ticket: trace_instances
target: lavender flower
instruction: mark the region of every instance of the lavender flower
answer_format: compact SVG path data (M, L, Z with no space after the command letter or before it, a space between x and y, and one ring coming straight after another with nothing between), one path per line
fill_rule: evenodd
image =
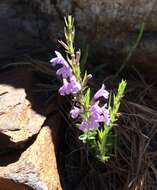
M90 111L92 113L96 113L100 114L101 113L101 109L99 105L99 101L96 102L91 106Z
M94 118L92 114L89 118L88 122L89 124L89 129L96 129L100 127L99 122L99 121Z
M96 100L100 98L101 97L105 97L103 98L108 99L109 93L106 89L105 91L105 85L103 84L101 88L98 90L94 96L94 100Z
M84 130L95 129L99 128L101 122L105 122L108 125L110 121L110 118L108 109L107 109L105 104L103 107L101 107L97 104L99 104L99 101L95 102L91 107L90 110L91 113L87 121L83 121L80 126L80 129L84 131Z
M80 109L78 107L74 106L72 110L70 112L71 117L75 119L76 118L77 118L80 112Z
M89 117L88 120L83 120L80 125L80 130L85 131L89 131L87 130L99 128L99 123L97 122L96 121L93 117Z
M64 96L70 94L71 93L71 89L69 87L69 81L68 83L67 79L64 78L63 81L63 85L64 86L60 87L59 91L60 95Z
M56 51L55 50L55 55L56 53L57 57L51 59L50 62L51 62L53 66L58 65L56 64L68 65L68 64L64 58L61 54L60 52Z
M56 74L63 77L63 78L67 78L71 76L72 75L72 71L70 67L68 65L68 67L64 65L63 64L63 68L62 66L61 68L57 70Z
M62 66L61 68L57 70L56 74L63 77L63 78L67 78L71 76L72 74L72 70L68 63L66 61L61 54L62 53L60 53L57 51L55 51L55 55L56 53L57 57L51 59L50 61L52 64L54 66L58 64L58 65L62 65Z
M85 120L84 119L80 125L80 130L84 131L89 129L90 126L89 125L88 121Z
M102 109L102 113L104 120L104 121L108 126L110 122L110 114L108 109L106 109L106 105L105 105L100 109Z
M91 115L92 118L95 119L96 122L104 122L108 125L110 121L109 110L105 107L107 106L106 104L102 107L101 107L97 104L99 104L99 101L96 102L96 103L92 105L90 109Z
M69 80L71 81L69 83L68 80L64 78L63 81L63 85L59 90L60 95L64 96L70 94L70 93L75 94L79 91L81 90L81 86L77 81L75 76L73 74Z
M73 74L72 77L70 79L70 84L69 84L71 89L71 93L74 94L75 94L79 91L81 90L81 86L79 82L77 82L76 78Z

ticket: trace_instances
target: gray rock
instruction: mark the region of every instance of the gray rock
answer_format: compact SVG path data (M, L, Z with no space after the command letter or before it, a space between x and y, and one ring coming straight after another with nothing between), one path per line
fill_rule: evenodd
M5 59L15 57L19 57L19 55L31 54L33 52L47 52L51 45L49 44L56 44L58 38L63 38L63 17L70 13L75 17L76 25L76 29L79 41L80 42L86 41L91 47L92 53L97 54L96 59L98 59L99 63L104 63L106 59L113 63L117 62L122 63L128 54L131 46L135 43L137 37L142 23L145 23L145 28L142 40L131 61L132 63L136 63L142 67L148 66L154 68L156 64L153 63L157 60L156 49L157 51L157 44L157 1L155 0L110 0L65 0L59 0L55 1L45 0L35 0L31 1L23 0L20 4L20 1L0 1L0 59ZM79 44L80 47L83 44Z
M132 62L137 64L141 66L152 66L154 69L154 61L157 60L156 52L157 48L157 5L157 0L131 0L96 0L74 0L69 1L63 0L64 1L59 0L54 2L48 1L34 0L33 2L38 4L42 12L44 12L53 17L53 20L50 25L50 33L51 39L55 42L58 37L60 37L60 31L62 31L63 25L62 18L70 12L75 18L76 22L76 30L79 37L80 41L86 39L87 43L91 45L92 51L99 54L97 56L99 63L105 63L104 59L108 59L114 63L122 63L128 54L132 45L136 40L142 23L145 23L145 28L143 37L141 42L132 59ZM99 59L101 55L101 59Z
M30 5L31 4L24 1L21 4L20 1L15 0L11 1L7 0L8 1L1 1L0 4L0 26L1 24L0 31L0 59L7 60L7 59L16 58L28 54L39 51L39 49L44 49L44 44L43 42L45 38L45 35L47 35L47 20L45 16L39 17L34 11Z

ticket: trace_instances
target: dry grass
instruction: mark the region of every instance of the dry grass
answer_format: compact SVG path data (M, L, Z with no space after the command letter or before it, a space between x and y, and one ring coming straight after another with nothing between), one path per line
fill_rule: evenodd
M127 100L124 105L124 111L122 125L118 128L115 129L120 143L117 149L116 161L115 163L119 168L119 174L122 178L122 182L123 186L119 189L142 190L153 190L157 189L157 164L156 159L157 153L156 149L157 141L157 108L156 110L157 100L156 96L157 94L157 89L155 89L155 84L148 85L138 72L139 80L135 79L133 81L129 81L128 87L128 91L126 96ZM125 172L120 172L120 170L123 171Z

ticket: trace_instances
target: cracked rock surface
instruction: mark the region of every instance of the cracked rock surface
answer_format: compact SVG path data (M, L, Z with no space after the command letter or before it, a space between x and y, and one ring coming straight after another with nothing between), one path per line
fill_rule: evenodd
M33 92L39 79L37 78L30 68L14 68L1 72L0 81L0 189L7 190L61 190L60 178L57 164L56 155L58 144L58 133L61 123L60 117L56 114L52 114L48 117L45 106L46 97L42 94Z

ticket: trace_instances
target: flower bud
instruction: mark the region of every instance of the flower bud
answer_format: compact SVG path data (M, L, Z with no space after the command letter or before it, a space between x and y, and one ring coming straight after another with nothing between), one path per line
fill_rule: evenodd
M76 62L78 66L80 62L81 52L80 50L76 52Z
M88 81L89 80L93 77L92 74L88 74L87 77Z

